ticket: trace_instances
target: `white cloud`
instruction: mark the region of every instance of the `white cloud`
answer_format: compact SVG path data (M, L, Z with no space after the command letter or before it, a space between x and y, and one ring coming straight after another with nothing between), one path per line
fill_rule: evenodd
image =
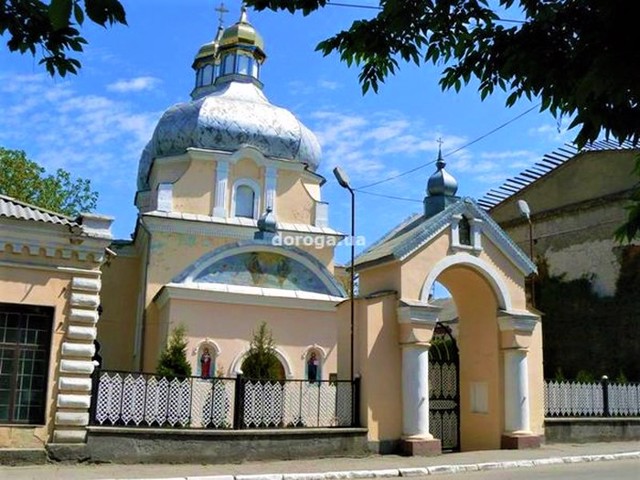
M575 132L568 129L573 119L565 116L561 118L560 122L543 124L528 130L528 135L539 138L557 145L559 143L563 143L572 141L575 134Z
M107 90L120 93L136 92L150 90L159 85L161 81L155 77L145 76L137 77L127 80L119 80L106 86Z
M24 149L28 155L50 171L60 168L68 169L73 175L91 179L96 184L102 182L109 184L126 179L133 190L138 159L145 144L150 138L158 116L156 112L139 112L131 104L99 95L87 95L79 93L72 87L70 82L57 81L43 74L25 76L0 75L0 108L4 113L0 118L0 137L6 147Z

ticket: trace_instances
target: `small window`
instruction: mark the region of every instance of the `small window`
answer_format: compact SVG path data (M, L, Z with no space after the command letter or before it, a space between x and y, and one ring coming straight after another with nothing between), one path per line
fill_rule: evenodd
M203 86L207 86L212 84L213 82L213 66L211 65L206 65L203 70Z
M225 57L224 57L222 70L222 74L224 75L228 75L233 73L234 69L234 62L235 56L231 54L229 54Z
M0 304L0 423L19 424L44 424L51 337L53 314L53 308L5 304Z
M239 55L237 59L237 73L244 75L248 75L250 73L249 66L249 57L243 55Z
M235 199L235 217L255 218L255 202L256 196L253 188L247 185L239 185L236 190Z
M322 377L321 372L321 354L315 350L310 350L306 357L305 366L305 376L308 381L312 383L320 381Z
M460 220L458 225L459 239L459 243L463 245L472 246L471 235L471 228L469 220L464 216Z

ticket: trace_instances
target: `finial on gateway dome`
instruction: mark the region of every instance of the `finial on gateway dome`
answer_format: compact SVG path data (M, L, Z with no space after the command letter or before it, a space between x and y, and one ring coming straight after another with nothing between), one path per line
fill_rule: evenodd
M451 203L457 200L456 193L458 188L458 184L454 177L445 170L446 163L442 157L441 146L443 142L441 138L436 141L439 143L438 156L436 162L437 170L430 177L427 184L427 195L424 200L425 216L429 217L442 210Z
M446 164L444 161L442 157L442 153L441 149L442 145L444 142L440 136L437 141L439 145L438 150L438 157L436 163L438 170L441 170Z

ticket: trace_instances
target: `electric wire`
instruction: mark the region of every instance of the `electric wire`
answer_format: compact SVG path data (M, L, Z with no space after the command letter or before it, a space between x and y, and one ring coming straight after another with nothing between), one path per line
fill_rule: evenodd
M375 10L383 10L382 6L368 5L362 5L340 2L332 2L331 0L327 0L327 6L331 6L351 8L355 8ZM509 23L515 23L522 24L527 23L523 20L507 19L502 19L498 18L497 21Z
M445 153L442 155L445 157L451 156L468 147L486 138L523 117L540 106L540 102L525 111L493 129L456 149ZM375 182L354 188L356 190L361 192L365 189L388 182L422 169L435 163L437 160L433 160L408 170L400 173Z

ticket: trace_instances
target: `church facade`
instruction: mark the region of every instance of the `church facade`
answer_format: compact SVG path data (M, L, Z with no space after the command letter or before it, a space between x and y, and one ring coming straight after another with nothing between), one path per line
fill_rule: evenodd
M220 31L213 43L202 46L195 59L196 84L191 101L171 107L160 120L140 160L136 203L140 215L133 240L115 245L117 255L103 271L103 311L99 332L105 369L155 371L160 352L173 328L183 325L189 342L188 351L193 373L201 374L200 360L205 349L212 358L210 373L232 378L239 373L253 333L262 321L267 323L273 335L284 378L305 378L305 366L313 355L323 379L336 372L336 306L346 297L343 289L333 276L333 247L343 236L327 225L327 205L321 201L321 186L326 180L315 172L321 159L318 140L291 112L268 103L258 76L265 56L262 38L249 23L244 11L238 23ZM259 219L266 214L264 221L274 227L263 239L256 238Z
M48 253L45 243L23 242L28 248L4 248L0 271L0 307L19 310L22 304L51 308L56 322L43 326L55 340L42 354L48 374L42 381L40 413L34 428L41 443L86 443L90 407L96 403L96 385L91 376L98 362L102 371L155 373L161 353L175 328L183 327L187 342L187 358L197 379L234 378L241 374L254 333L265 322L273 335L282 380L299 379L304 383L350 381L353 372L360 380L359 406L361 431L373 451L436 454L442 451L538 446L544 432L541 328L538 315L526 306L524 280L536 270L534 264L472 199L456 197L457 185L440 157L428 183L423 211L395 228L358 256L355 267L360 279L352 318L349 297L335 273L334 247L345 236L328 225L328 205L322 201L321 188L325 180L317 171L322 154L316 137L291 112L271 104L262 91L259 73L266 58L263 41L243 11L237 24L219 29L214 41L200 47L193 64L197 82L189 100L165 111L140 159L135 202L139 213L132 241L111 241L109 220L95 215L81 222L55 216L53 224L70 224L96 252L72 257L91 262L84 269L62 262L66 254L51 256L56 272L73 267L82 279L67 277L52 285L29 274L28 250ZM446 286L453 295L460 321L455 333L440 321L441 308L431 301L430 292L436 280ZM19 235L18 224L49 228L33 223L36 213L11 218L0 210L0 220ZM25 446L17 437L6 436L16 428L0 426L0 446ZM49 296L21 296L19 292L35 292L31 284L43 285ZM69 292L68 303L59 303L60 291ZM15 388L1 398L17 399ZM70 245L83 243L71 237Z

